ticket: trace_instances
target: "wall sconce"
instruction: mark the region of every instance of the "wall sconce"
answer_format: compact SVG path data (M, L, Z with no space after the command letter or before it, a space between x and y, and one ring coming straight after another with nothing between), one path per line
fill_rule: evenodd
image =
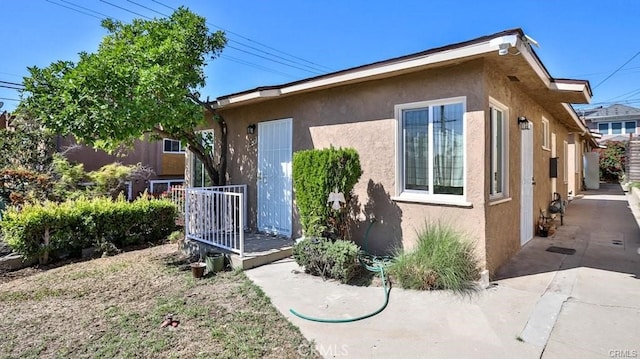
M247 134L251 135L255 133L256 127L256 125L254 124L250 124L247 128Z
M531 125L530 121L525 117L523 116L517 118L517 122L521 130L529 130L531 129Z

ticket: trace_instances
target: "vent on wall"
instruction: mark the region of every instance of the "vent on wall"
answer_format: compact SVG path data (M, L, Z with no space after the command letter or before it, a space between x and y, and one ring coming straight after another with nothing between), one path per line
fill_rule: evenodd
M508 75L507 77L510 81L514 82L518 82L520 81L518 77L512 75Z

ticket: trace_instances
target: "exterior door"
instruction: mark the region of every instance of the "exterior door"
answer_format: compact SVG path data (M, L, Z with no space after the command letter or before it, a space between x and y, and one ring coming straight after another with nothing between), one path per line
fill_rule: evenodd
M521 130L521 195L520 224L521 222L520 239L521 245L525 244L533 237L534 231L533 195L533 188L535 181L533 174L533 124L529 130Z
M258 230L279 235L291 236L292 227L292 118L258 123L258 162L257 185L257 222Z

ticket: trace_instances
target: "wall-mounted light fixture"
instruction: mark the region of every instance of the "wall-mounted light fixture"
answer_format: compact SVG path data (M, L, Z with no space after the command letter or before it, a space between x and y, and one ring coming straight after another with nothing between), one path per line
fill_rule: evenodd
M530 130L531 128L531 123L526 117L522 116L517 118L517 122L521 130Z
M254 134L256 129L256 125L254 124L250 124L247 128L247 134L251 134L250 135Z

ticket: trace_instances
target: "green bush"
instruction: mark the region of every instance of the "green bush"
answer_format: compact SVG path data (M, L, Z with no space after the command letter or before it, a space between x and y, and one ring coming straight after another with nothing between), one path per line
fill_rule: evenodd
M46 202L39 204L26 204L21 209L11 208L6 211L0 221L0 225L6 242L12 249L26 257L43 256L47 258L49 252L54 251L74 253L89 246L104 247L104 243L108 242L118 247L149 242L155 242L164 238L175 229L176 206L167 200L155 200L142 197L133 202L127 202L121 197L116 201L106 198L68 200L62 203Z
M25 203L32 203L46 200L51 196L53 184L51 177L47 174L39 173L31 170L21 169L5 168L0 170L0 197L4 203L19 206Z
M294 246L293 251L293 256L297 263L304 268L307 273L325 278L333 278L345 283L352 279L358 272L360 268L357 258L359 247L354 243L350 241L340 240L332 241L328 239L310 239L308 238L301 241Z
M627 141L605 141L606 148L602 149L596 149L599 155L600 179L604 181L613 182L619 181L625 173L626 149Z
M347 219L349 208L345 205L339 210L333 210L327 201L330 193L336 189L344 194L347 205L352 197L352 190L362 174L358 153L353 149L336 149L332 147L327 149L314 149L296 152L293 158L293 180L296 202L304 235L308 237L324 237L333 239L342 238L347 238Z
M418 239L415 247L411 252L397 251L395 260L389 268L389 273L393 279L398 281L403 288L422 290L445 289L462 292L475 288L474 281L478 279L480 270L478 261L474 252L474 247L472 243L463 239L461 234L449 226L439 223L427 223L418 234Z

